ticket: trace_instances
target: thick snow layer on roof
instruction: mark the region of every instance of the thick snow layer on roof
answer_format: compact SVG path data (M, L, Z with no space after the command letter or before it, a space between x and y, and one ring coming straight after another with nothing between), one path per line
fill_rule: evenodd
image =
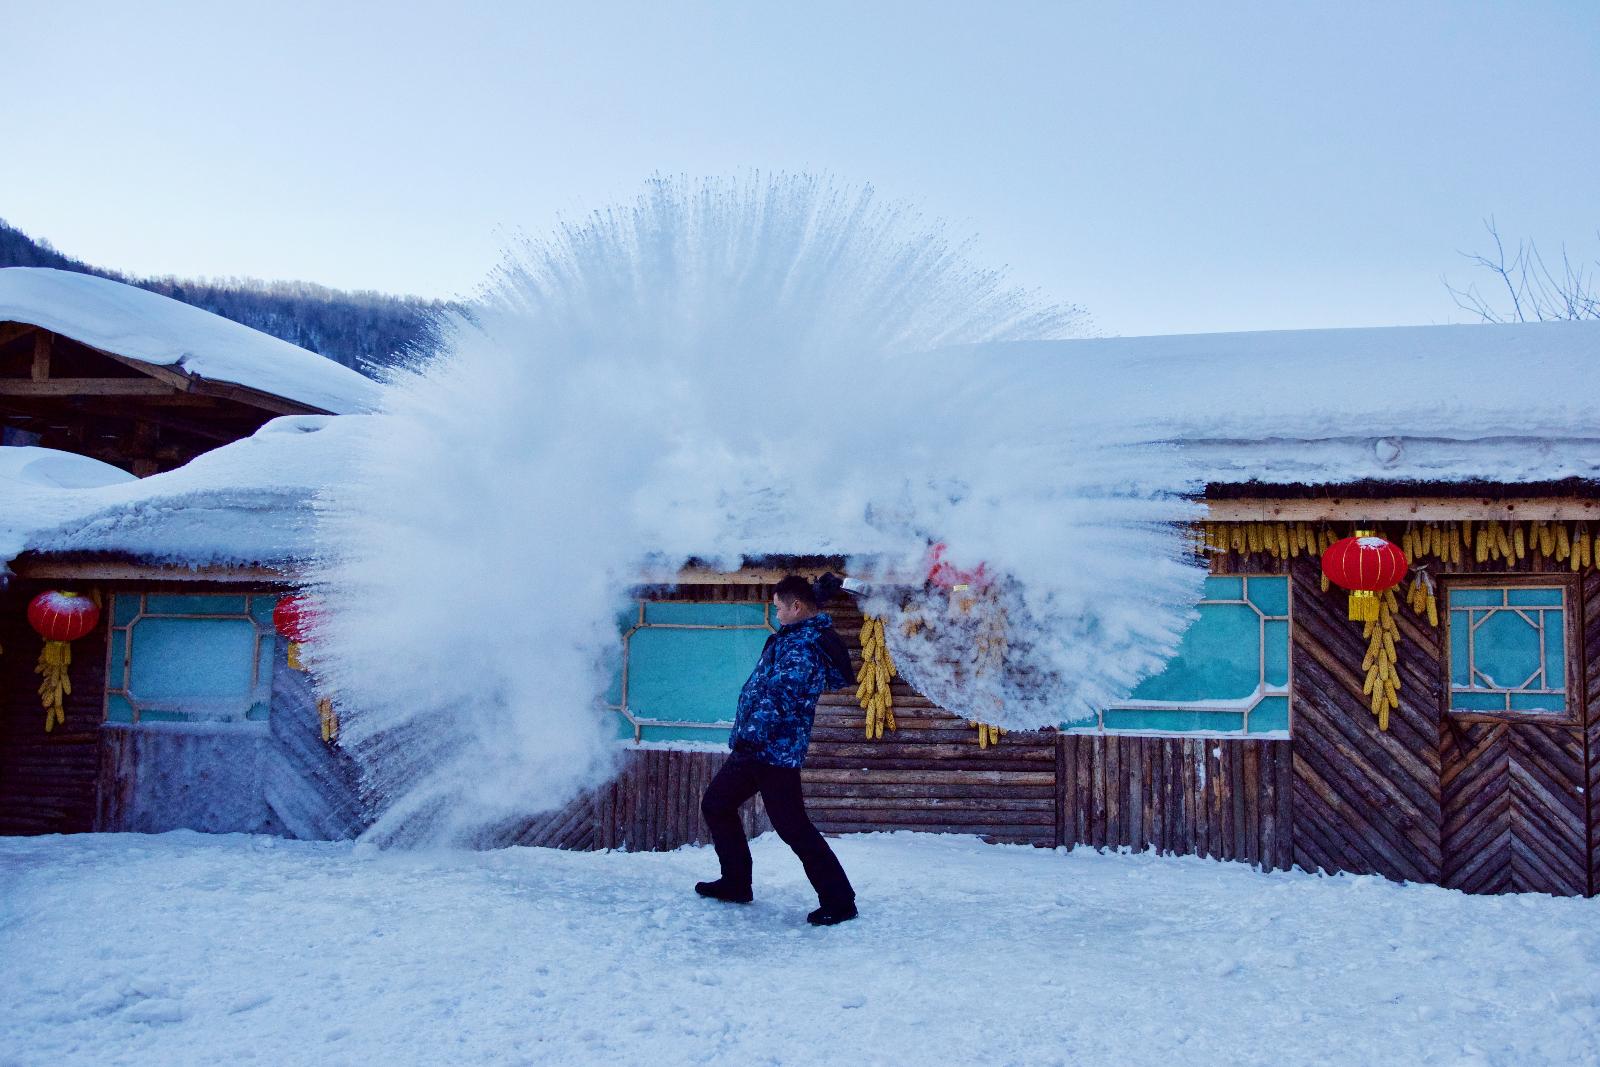
M1331 484L1361 480L1525 482L1600 476L1600 382L1580 369L1600 365L1600 323L1535 324L1357 329L999 344L945 350L924 356L923 371L982 388L985 367L1008 363L1003 389L1022 382L1061 397L1062 417L1102 424L1119 440L1168 441L1190 461L1200 481ZM254 436L203 455L179 470L139 480L91 459L37 448L0 447L0 561L26 550L53 552L104 551L192 565L293 562L311 554L312 497L345 475L353 442L369 419L308 416L272 420ZM760 545L767 552L851 554L876 550L880 536L868 518L790 516L785 496L766 485L726 486L731 510L759 529L793 529L792 543Z
M310 548L311 498L322 487L341 479L349 449L349 434L362 416L292 416L271 420L252 436L204 454L179 469L146 478L91 484L81 477L78 486L49 485L36 478L11 478L8 472L59 468L81 474L93 460L40 448L0 447L0 563L29 550L61 553L104 552L192 566L239 564L285 564L304 556Z
M173 299L112 280L54 269L13 267L0 270L0 322L13 321L37 326L112 354L179 369L204 379L241 385L333 413L369 411L377 401L377 383L341 364L272 336Z
M0 447L0 483L9 488L93 488L124 483L137 480L134 475L120 468L89 457L47 448L28 446Z
M1277 441L1396 437L1470 440L1493 438L1570 439L1600 438L1600 380L1592 372L1600 359L1600 321L1277 331L999 343L951 348L932 354L924 373L970 376L978 366L1006 363L1011 388L1046 389L1062 400L1064 418L1115 428L1117 436L1147 440L1221 440L1268 447Z

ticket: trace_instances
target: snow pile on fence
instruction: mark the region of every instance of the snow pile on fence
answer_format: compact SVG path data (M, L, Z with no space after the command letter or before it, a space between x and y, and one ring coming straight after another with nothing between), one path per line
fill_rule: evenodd
M338 414L371 410L378 393L373 381L333 360L199 308L113 280L49 268L0 268L0 322L24 322L113 354L179 370L209 380L241 385Z

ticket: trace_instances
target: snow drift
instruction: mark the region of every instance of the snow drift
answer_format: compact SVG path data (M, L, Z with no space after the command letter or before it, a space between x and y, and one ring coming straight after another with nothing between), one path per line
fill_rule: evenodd
M615 610L644 569L675 568L691 556L733 565L745 553L846 553L870 580L916 573L932 539L946 542L952 559L985 562L997 574L1010 651L1007 670L973 673L965 634L930 626L913 638L893 627L901 661L930 695L958 712L1019 728L1071 719L1120 696L1170 654L1192 609L1201 577L1172 521L1186 513L1175 493L1190 485L1173 451L1121 442L1099 419L1082 431L1069 381L1048 387L960 344L1067 336L1081 320L1077 309L1043 303L968 262L937 228L871 194L805 176L698 182L657 179L640 198L521 244L494 277L472 317L447 320L438 357L389 375L376 418L362 420L350 458L352 477L319 497L318 552L308 578L323 613L309 663L343 708L343 743L362 761L382 840L466 842L503 819L551 808L608 775L612 722L598 707L616 645Z

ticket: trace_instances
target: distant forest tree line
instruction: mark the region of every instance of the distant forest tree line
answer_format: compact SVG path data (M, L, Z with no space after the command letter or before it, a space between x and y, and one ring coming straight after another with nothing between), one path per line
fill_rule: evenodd
M390 295L369 291L341 291L306 282L269 282L244 278L189 280L174 278L137 278L115 271L97 268L56 251L47 241L37 240L0 220L0 266L47 267L99 276L135 286L190 304L318 353L364 373L431 347L433 319L440 313L460 307L448 302Z

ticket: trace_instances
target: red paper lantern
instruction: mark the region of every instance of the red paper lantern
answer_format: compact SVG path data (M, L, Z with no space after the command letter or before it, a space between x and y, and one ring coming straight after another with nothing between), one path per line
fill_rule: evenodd
M35 671L42 679L39 691L42 706L46 712L45 729L48 733L56 725L64 723L64 696L70 692L71 641L84 637L95 629L101 610L92 598L71 591L51 590L35 595L27 609L27 620L44 641Z
M305 669L300 657L300 645L310 639L315 622L315 612L305 597L287 596L279 599L274 608L273 617L275 629L281 635L288 638L287 661L290 667L297 670Z
M982 586L987 584L986 564L980 563L974 570L961 570L943 558L947 546L941 542L933 545L930 549L927 580L932 585L948 590L965 590L973 586Z
M1370 621L1378 618L1377 595L1399 584L1410 565L1403 551L1392 542L1364 531L1358 531L1355 535L1336 542L1322 554L1322 571L1331 583L1351 591L1349 618L1360 621Z
M70 642L90 634L97 624L101 611L92 598L75 592L51 590L39 594L32 599L27 610L28 623L47 641Z
M281 635L296 643L302 643L309 639L314 619L314 612L305 598L294 596L287 596L279 599L273 610L273 620L276 631Z

